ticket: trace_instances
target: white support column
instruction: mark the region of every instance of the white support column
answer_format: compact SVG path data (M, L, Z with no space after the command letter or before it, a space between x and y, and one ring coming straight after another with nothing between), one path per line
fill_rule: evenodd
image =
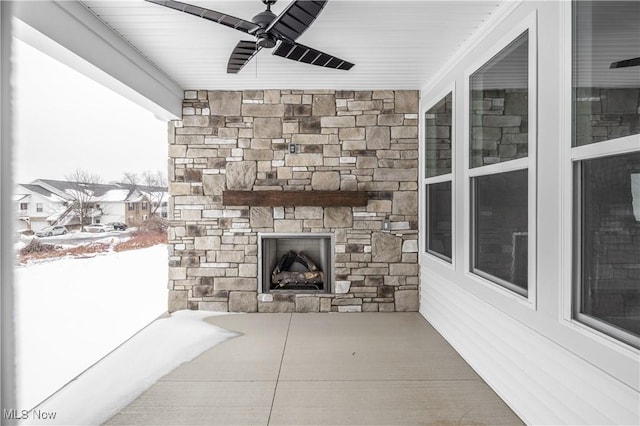
M13 2L0 1L0 8L0 315L1 333L0 356L1 361L0 378L1 388L0 393L2 414L7 409L17 409L16 402L14 313L13 273L14 264L13 233L14 216L12 173L11 161L12 157L12 121L11 106L12 98L10 81L11 63L11 22ZM14 424L11 420L3 419L1 424Z

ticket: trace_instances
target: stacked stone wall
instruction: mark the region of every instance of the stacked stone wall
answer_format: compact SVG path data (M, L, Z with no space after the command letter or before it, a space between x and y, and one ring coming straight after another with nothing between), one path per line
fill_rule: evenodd
M172 124L169 131L170 181L169 245L170 251L169 310L188 309L251 312L323 312L414 311L418 309L418 206L418 91L334 91L258 90L254 91L185 91L182 120ZM335 234L335 282L333 292L326 294L260 293L258 279L258 232L331 232ZM368 192L369 200L367 207L229 207L222 204L223 190L271 190L294 191L335 190ZM384 219L390 220L391 232L382 231ZM296 144L296 153L289 153L290 144Z
M626 88L577 88L576 92L575 131L576 145L582 145L604 141L640 133L640 89Z
M477 167L511 160L528 156L528 90L524 89L497 89L472 92L471 139L471 167Z

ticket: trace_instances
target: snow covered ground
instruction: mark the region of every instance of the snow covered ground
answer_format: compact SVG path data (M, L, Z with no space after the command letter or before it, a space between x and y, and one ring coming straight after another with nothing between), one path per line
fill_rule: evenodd
M181 364L194 358L206 350L238 334L215 327L203 321L207 317L223 314L219 313L196 311L178 311L169 317L158 319L64 388L28 415L28 424L65 425L95 425L102 424L131 402L140 394L159 379Z
M100 254L90 258L64 258L17 266L15 273L17 356L18 404L19 409L31 409L166 311L167 295L167 249L163 244L143 249Z

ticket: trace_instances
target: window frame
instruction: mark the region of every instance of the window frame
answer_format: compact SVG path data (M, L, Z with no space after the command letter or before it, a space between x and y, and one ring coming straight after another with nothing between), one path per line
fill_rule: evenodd
M422 104L421 113L420 117L423 119L428 110L433 107L450 93L452 98L451 149L452 153L451 172L449 173L430 177L426 177L426 122L420 128L421 135L419 147L419 155L422 163L420 169L420 194L421 192L419 212L421 212L419 225L422 230L421 234L425 237L419 239L420 254L450 269L455 270L456 266L456 177L456 168L458 145L456 142L457 134L456 130L457 118L456 85L454 80ZM429 251L427 246L428 230L428 219L429 213L426 207L428 194L427 189L428 185L433 184L444 183L445 182L451 182L451 189L452 193L451 200L451 259L437 252Z
M538 41L537 9L508 31L470 67L464 72L464 134L462 140L462 149L464 153L463 181L464 203L463 207L464 217L464 228L463 232L465 236L463 256L465 277L533 310L537 309L537 183L537 172L538 80L538 63L537 59ZM507 47L525 32L528 32L528 157L472 168L470 163L471 127L471 76ZM475 213L472 184L475 177L520 170L525 169L528 173L528 264L527 295L525 296L505 286L488 273L478 273L473 266L475 229L473 223Z
M581 280L581 231L582 226L580 206L581 182L578 176L581 172L581 161L640 152L640 134L624 136L619 138L583 145L573 146L573 82L572 78L573 68L573 0L561 4L562 40L561 80L560 107L562 113L559 140L562 141L561 156L562 189L563 194L560 213L562 230L562 254L561 271L562 275L560 295L560 324L610 349L636 354L638 349L624 337L635 338L632 335L586 314L578 314ZM616 337L621 334L623 338Z

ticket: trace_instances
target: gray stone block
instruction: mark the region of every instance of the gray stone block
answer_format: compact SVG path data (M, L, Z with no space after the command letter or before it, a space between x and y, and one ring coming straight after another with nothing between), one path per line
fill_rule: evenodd
M227 290L231 291L235 290L252 292L257 290L257 279L253 278L225 277L216 277L214 281L214 286L216 291L221 290Z
M401 250L402 246L402 239L392 234L380 232L374 232L372 238L372 258L373 262L398 262L401 260L402 252Z
M378 303L363 303L362 307L362 311L365 312L378 312Z
M377 125L388 126L401 126L404 122L404 114L379 114Z
M241 112L242 98L242 92L231 92L213 91L208 93L209 104L211 115L228 116L240 116Z
M226 166L226 185L229 190L251 190L256 178L257 166L254 161L241 161L237 162L228 162Z
M287 219L283 220L274 220L274 231L284 233L297 233L302 232L302 220L292 220Z
M226 180L225 175L211 175L207 174L203 176L202 180L203 186L203 191L204 195L221 195L225 188L225 184Z
M483 117L483 127L519 127L522 122L522 117L515 115L488 115Z
M353 218L352 209L349 207L330 207L325 209L325 215L324 222L325 228L347 228L353 226Z
M269 228L273 227L273 212L272 208L268 207L250 207L250 224L252 228Z
M248 313L257 312L258 309L257 304L257 292L234 291L229 292L229 312L241 312Z
M314 95L313 98L312 116L336 116L336 104L334 95Z
M505 96L505 100L504 113L507 115L511 115L528 116L528 95L525 90L525 92L517 92L507 93Z
M497 127L473 127L472 132L472 140L500 140L501 136L502 136L502 132L501 128Z
M282 120L279 118L273 118L257 117L254 121L254 138L282 138Z
M338 190L340 187L340 173L336 171L331 171L329 172L314 172L312 176L311 185L313 190Z
M391 139L414 139L418 137L418 130L417 126L396 126L391 128Z
M419 92L414 90L408 91L401 90L395 92L395 113L411 113L416 114L418 113L419 97Z
M323 207L305 207L301 206L295 208L294 218L299 219L323 219Z
M302 313L319 312L319 297L308 296L300 297L301 296L295 298L295 312Z
M323 116L325 117L321 117L321 126L329 128L351 127L355 127L355 120L354 116L343 116L329 117Z
M168 295L168 312L171 313L176 311L183 310L187 309L187 291L183 290L169 290Z
M284 117L285 108L283 104L242 104L242 116L261 117Z
M210 285L201 285L200 286L196 286L192 287L193 297L209 297L214 295L214 287Z
M321 124L320 118L315 116L310 117L300 117L298 122L299 126L299 132L302 134L320 134L322 129Z
M367 149L390 149L390 128L385 126L377 126L375 127L366 127L366 133Z
M354 128L339 128L339 138L341 141L348 140L365 140L365 129L361 127Z
M418 276L418 264L393 264L389 265L389 276Z
M608 114L625 114L638 115L638 102L640 90L636 89L624 88L626 89L613 89L603 90L604 94L606 94L606 109L604 112Z
M308 166L306 167L315 166L323 166L323 157L321 153L313 154L289 154L285 155L285 162L286 166L294 167L303 166Z
M418 311L418 290L399 290L394 293L395 297L395 312L413 312Z

